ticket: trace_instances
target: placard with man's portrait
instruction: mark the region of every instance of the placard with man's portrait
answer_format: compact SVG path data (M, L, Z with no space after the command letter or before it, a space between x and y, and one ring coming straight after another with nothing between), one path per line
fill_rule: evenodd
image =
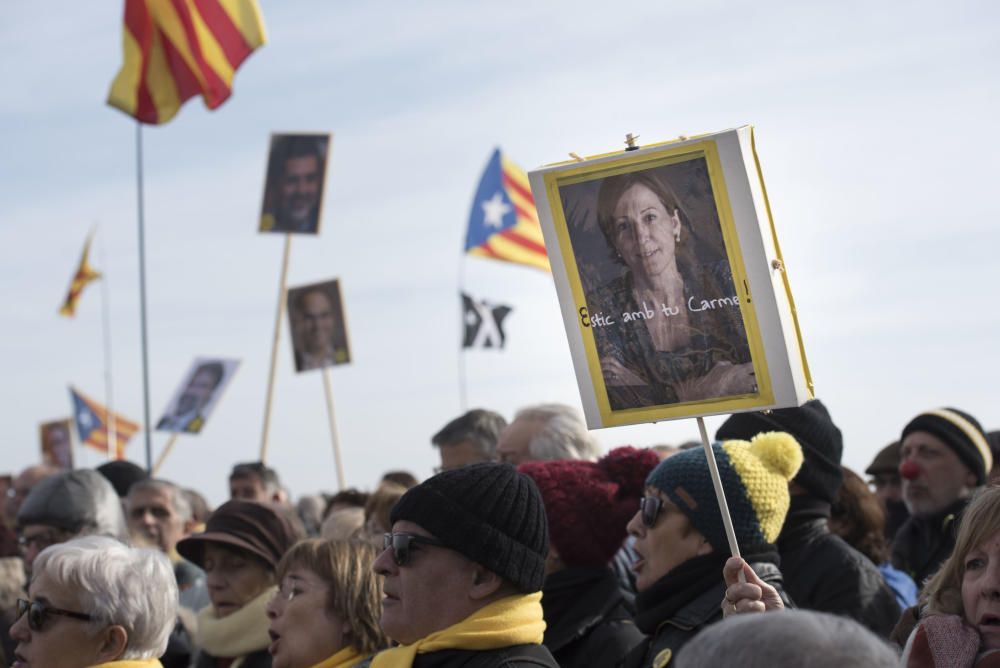
M195 434L200 433L219 400L225 388L234 376L240 360L215 358L197 358L192 364L156 426L157 431Z
M40 424L40 436L41 458L43 463L60 469L69 470L73 469L73 442L71 422L71 417L47 422Z
M746 158L752 151L750 128L542 169L530 174L550 257L561 261L560 271L554 271L589 425L604 426L799 404L809 396L809 379L788 290L775 290L770 262L780 258L770 221L757 216L766 209L759 172L748 172Z
M351 358L347 327L339 281L335 279L327 282L308 285L289 289L287 299L289 319L296 371L301 372L350 362Z
M308 234L318 234L320 225L331 134L273 134L271 138L259 232L268 232Z

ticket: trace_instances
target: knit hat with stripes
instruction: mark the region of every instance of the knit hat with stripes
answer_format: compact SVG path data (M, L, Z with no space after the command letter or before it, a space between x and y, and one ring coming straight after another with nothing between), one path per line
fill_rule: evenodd
M960 459L976 476L978 485L984 485L993 464L993 456L984 432L979 422L969 414L954 408L941 408L923 412L911 420L902 431L901 441L909 434L916 431L927 432L938 438L955 451Z

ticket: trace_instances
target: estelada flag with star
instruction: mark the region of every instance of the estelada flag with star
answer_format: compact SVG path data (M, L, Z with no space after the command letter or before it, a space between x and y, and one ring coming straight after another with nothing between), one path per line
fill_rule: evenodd
M506 158L498 147L493 154L480 181L471 210L465 249L467 254L526 265L551 272L540 225L526 173L518 166Z
M208 109L215 109L231 96L235 72L249 55L267 40L257 0L125 0L123 40L123 64L112 84L107 103L147 124L160 124L168 122L189 98L200 93Z
M140 425L117 414L113 414L104 406L79 392L75 388L70 387L71 398L73 405L73 414L80 442L102 452L108 453L109 449L109 424L113 422L113 427L115 435L115 459L123 459L125 446L130 438L139 430Z
M77 303L84 288L91 282L101 278L101 274L89 265L89 252L92 238L91 234L86 240L79 266L72 279L68 293L58 313L69 318L74 316Z

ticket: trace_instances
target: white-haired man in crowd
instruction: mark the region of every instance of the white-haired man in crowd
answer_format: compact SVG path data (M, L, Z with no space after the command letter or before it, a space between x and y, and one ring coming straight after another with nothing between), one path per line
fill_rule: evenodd
M517 465L532 461L546 461L567 459L595 461L602 455L600 448L589 432L579 411L569 406L558 404L542 404L523 408L516 414L514 420L501 432L497 447L497 452L501 461Z

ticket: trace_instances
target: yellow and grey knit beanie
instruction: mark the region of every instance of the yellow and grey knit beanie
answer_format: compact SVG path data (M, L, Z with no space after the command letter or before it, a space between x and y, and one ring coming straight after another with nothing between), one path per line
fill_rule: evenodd
M802 449L792 436L783 432L769 432L756 435L751 441L733 440L713 444L712 448L717 462L737 540L740 545L755 545L774 542L779 534L789 507L788 483L798 471L803 461ZM717 551L728 551L728 543L703 448L693 448L674 455L662 461L647 478L646 484L663 492L691 521L694 526Z

